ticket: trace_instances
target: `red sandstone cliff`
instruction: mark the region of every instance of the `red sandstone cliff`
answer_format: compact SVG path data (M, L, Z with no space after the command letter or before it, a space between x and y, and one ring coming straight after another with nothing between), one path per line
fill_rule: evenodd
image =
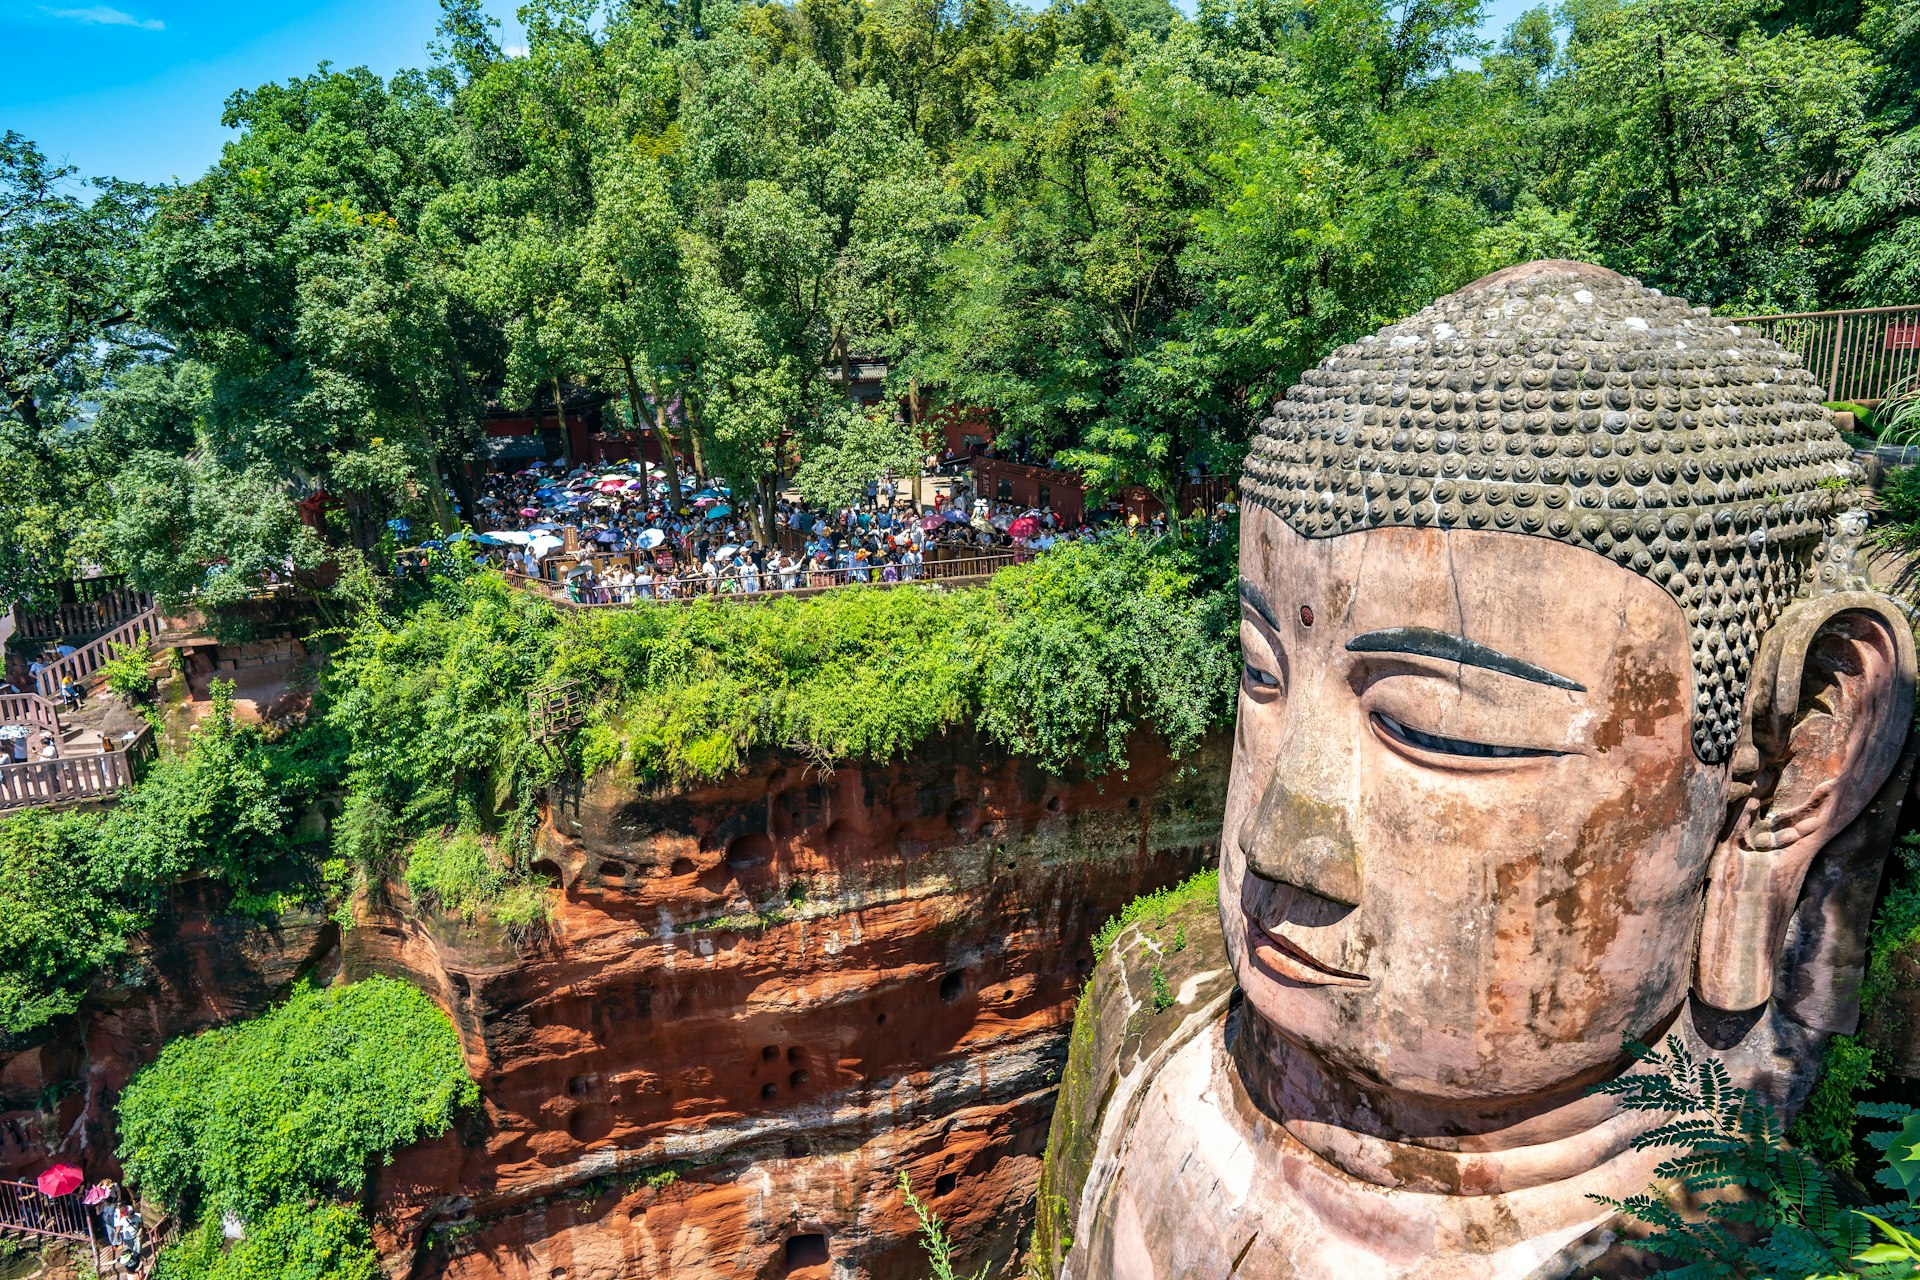
M1177 766L1152 742L1139 742L1129 776L1063 782L959 735L927 744L902 763L821 771L794 757L767 757L729 781L675 794L649 794L615 778L596 779L549 814L538 867L556 880L551 935L518 951L495 930L411 917L402 902L362 899L344 936L316 917L263 932L190 905L154 939L147 987L80 1021L80 1032L0 1063L0 1083L19 1123L52 1082L80 1082L51 1126L92 1147L89 1170L101 1169L115 1091L169 1036L260 1007L302 971L405 974L443 1002L459 1025L484 1103L455 1133L401 1153L376 1186L375 1215L391 1275L454 1280L624 1280L629 1277L921 1277L926 1267L895 1179L905 1169L973 1260L1008 1257L1026 1224L1090 934L1129 899L1205 864L1217 841L1227 753L1215 745ZM0 1153L43 1159L48 1122Z

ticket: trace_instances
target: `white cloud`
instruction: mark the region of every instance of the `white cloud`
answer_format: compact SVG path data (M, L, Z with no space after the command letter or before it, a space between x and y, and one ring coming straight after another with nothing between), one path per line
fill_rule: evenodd
M121 10L102 5L76 9L49 9L45 11L55 18L90 25L124 26L153 31L165 30L165 23L159 19L141 19Z
M509 58L523 58L528 56L529 51L526 45L507 45L502 52Z

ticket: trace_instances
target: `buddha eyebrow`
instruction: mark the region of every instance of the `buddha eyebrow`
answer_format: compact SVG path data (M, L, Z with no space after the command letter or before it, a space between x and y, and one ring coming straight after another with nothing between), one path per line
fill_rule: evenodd
M1243 580L1239 585L1239 594L1242 601L1255 611L1270 628L1277 632L1281 630L1274 611L1259 590Z
M1344 647L1350 652L1373 653L1401 653L1434 658L1478 667L1556 688L1578 692L1587 692L1584 685L1535 665L1510 656L1465 637L1426 628L1411 627L1388 629L1366 633L1350 639Z

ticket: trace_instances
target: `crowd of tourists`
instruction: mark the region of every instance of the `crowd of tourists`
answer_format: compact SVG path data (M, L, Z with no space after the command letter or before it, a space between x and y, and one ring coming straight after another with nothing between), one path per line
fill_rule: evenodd
M659 472L631 463L565 472L545 464L488 477L481 498L480 539L510 572L551 581L581 603L622 603L639 599L673 599L709 594L750 594L857 583L902 583L933 575L930 566L956 560L997 565L1049 550L1061 539L1094 536L1084 525L1066 529L1051 511L1000 509L970 496L963 487L936 493L927 504L915 504L911 483L881 478L870 484L864 499L828 512L788 498L779 500L767 538L758 538L722 484L687 485L677 506Z

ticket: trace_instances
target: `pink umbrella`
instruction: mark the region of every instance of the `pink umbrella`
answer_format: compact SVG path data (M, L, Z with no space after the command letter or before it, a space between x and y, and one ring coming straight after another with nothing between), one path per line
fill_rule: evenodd
M1008 534L1016 539L1023 539L1031 536L1039 527L1039 521L1031 516L1022 516L1011 523L1007 530Z
M627 486L627 482L617 478L611 478L602 479L596 486L601 493L614 493L623 491Z
M56 1164L41 1172L35 1180L36 1185L43 1194L50 1197L58 1197L70 1194L79 1188L84 1182L84 1173L78 1168L69 1164Z
M110 1198L113 1193L111 1181L103 1180L89 1188L83 1197L83 1203L90 1206L98 1204Z
M524 518L531 518L536 517L539 513L538 508L527 507L519 508L519 515Z
M922 529L928 531L938 528L944 523L943 516L936 514L930 514L923 517L920 523Z

